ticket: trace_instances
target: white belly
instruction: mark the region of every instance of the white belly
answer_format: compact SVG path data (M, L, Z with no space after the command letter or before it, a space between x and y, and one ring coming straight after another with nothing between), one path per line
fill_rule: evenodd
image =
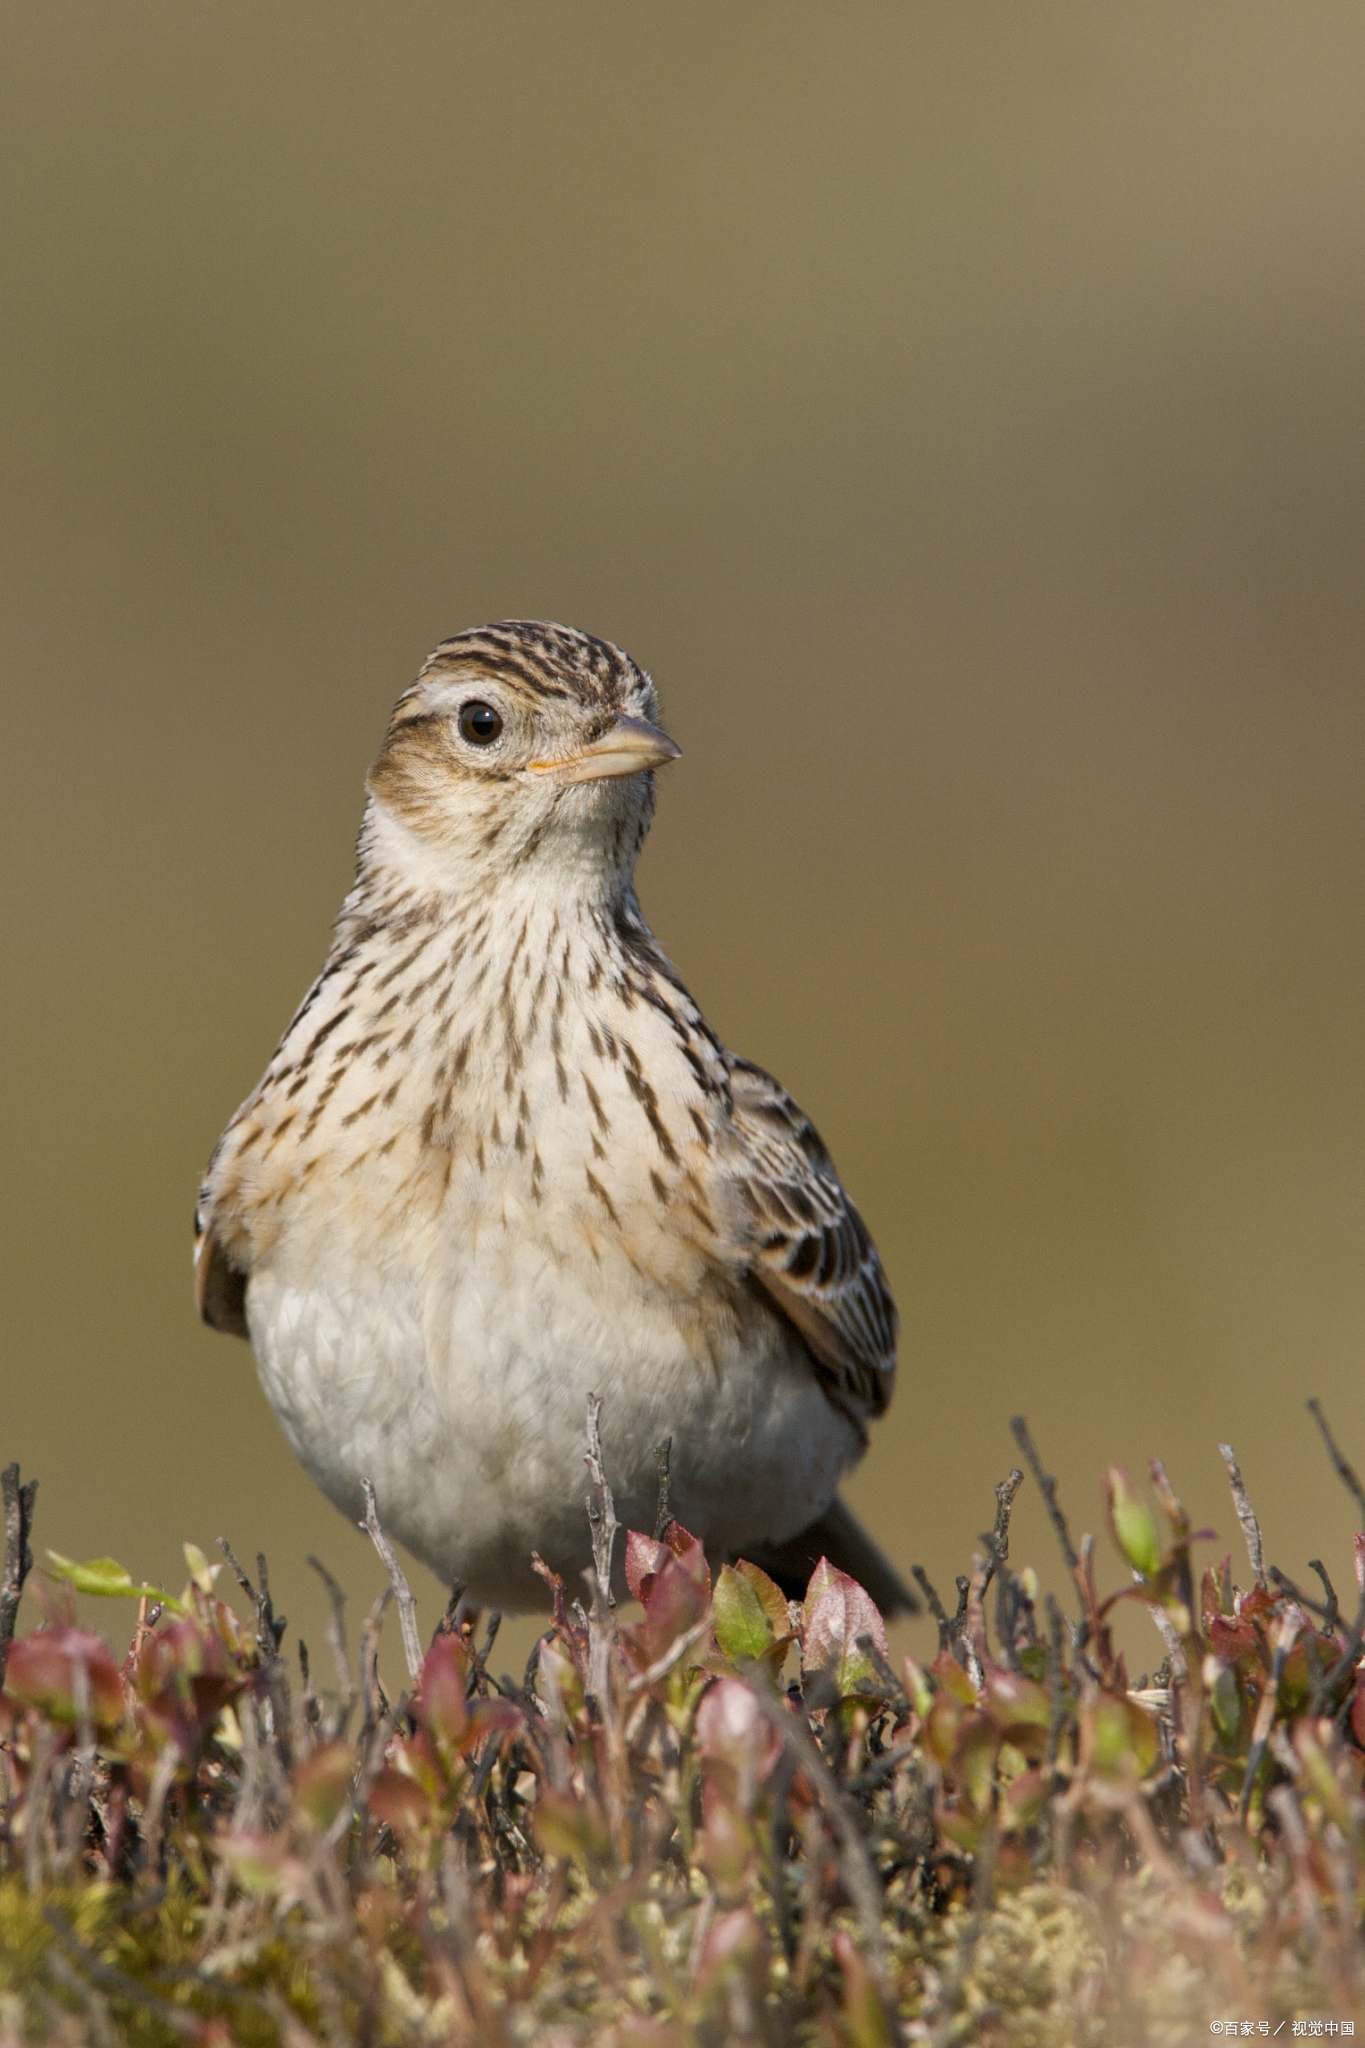
M545 1590L529 1564L533 1549L568 1579L573 1593L589 1556L584 1457L587 1396L600 1395L605 1463L622 1525L652 1531L656 1501L655 1444L670 1436L674 1513L716 1553L793 1535L821 1514L861 1447L855 1431L822 1394L802 1346L782 1321L756 1304L745 1325L715 1342L716 1357L699 1359L670 1292L644 1280L617 1247L571 1258L537 1238L524 1213L509 1227L480 1231L476 1256L463 1256L438 1280L366 1268L351 1255L300 1279L285 1259L265 1259L250 1278L246 1309L263 1388L298 1457L338 1508L358 1518L362 1477L372 1478L384 1525L449 1584L460 1580L478 1601L512 1611L542 1606Z

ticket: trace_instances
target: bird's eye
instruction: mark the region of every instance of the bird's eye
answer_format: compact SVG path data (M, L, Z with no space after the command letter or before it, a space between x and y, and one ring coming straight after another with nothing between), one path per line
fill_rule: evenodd
M487 746L497 739L503 728L503 719L496 709L482 700L472 700L462 705L458 719L458 727L462 737L468 742L478 746Z

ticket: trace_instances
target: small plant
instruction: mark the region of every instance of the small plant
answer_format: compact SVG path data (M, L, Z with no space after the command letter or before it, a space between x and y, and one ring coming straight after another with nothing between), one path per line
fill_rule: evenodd
M1090 1537L1077 1546L1022 1418L1014 1432L1051 1515L1070 1576L1073 1616L1008 1559L1017 1470L996 1488L996 1515L950 1614L919 1571L940 1635L933 1662L891 1664L881 1616L859 1585L822 1561L799 1603L746 1560L711 1569L699 1543L661 1508L658 1534L619 1532L592 1410L587 1453L594 1561L584 1602L543 1566L553 1614L521 1683L488 1669L496 1634L453 1602L424 1651L412 1596L370 1495L366 1522L392 1580L348 1656L342 1592L331 1579L333 1687L288 1674L263 1559L253 1582L223 1547L249 1616L220 1595L221 1566L187 1544L188 1581L178 1598L136 1583L117 1563L51 1558L40 1626L16 1638L14 1619L29 1571L34 1489L7 1470L0 1626L0 2042L268 2044L605 2044L610 2048L756 2043L1171 2044L1315 2019L1341 2033L1360 2015L1365 1831L1365 1594L1349 1623L1321 1566L1319 1599L1265 1566L1259 1529L1230 1448L1223 1447L1252 1577L1239 1589L1229 1556L1198 1570L1189 1522L1160 1464L1150 1470L1160 1520L1120 1466L1106 1479L1107 1520L1128 1579L1103 1597ZM1109 1632L1117 1601L1147 1606L1167 1651L1156 1680L1133 1688ZM76 1621L74 1591L138 1599L138 1624L123 1662ZM378 1632L396 1597L412 1687L391 1703L377 1676ZM1365 1494L1314 1408L1331 1456L1365 1518ZM622 1619L612 1593L618 1554L639 1617Z

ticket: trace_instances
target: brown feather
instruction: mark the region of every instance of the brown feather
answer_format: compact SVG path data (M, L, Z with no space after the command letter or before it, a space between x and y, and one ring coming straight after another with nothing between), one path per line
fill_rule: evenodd
M249 1339L245 1310L246 1275L231 1263L210 1227L196 1248L195 1269L195 1303L204 1322L219 1332Z
M894 1381L899 1320L877 1253L858 1212L840 1184L832 1160L810 1121L770 1074L735 1057L731 1069L734 1128L747 1148L749 1166L742 1188L755 1228L749 1275L802 1335L829 1398L862 1427L887 1407Z

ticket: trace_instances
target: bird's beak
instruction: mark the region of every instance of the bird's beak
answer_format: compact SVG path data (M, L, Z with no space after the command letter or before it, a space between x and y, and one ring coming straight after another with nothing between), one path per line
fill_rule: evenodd
M609 729L589 745L567 756L529 763L530 773L552 774L565 783L631 775L678 758L682 750L672 738L647 720L620 714Z

